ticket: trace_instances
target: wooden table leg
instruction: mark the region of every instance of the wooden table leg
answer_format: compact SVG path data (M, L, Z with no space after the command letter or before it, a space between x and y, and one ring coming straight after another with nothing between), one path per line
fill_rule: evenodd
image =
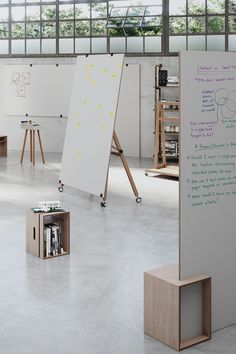
M32 162L33 157L32 148L32 130L30 130L30 161Z
M33 154L32 158L33 162L33 165L35 165L35 130L33 130L33 143L32 156Z
M39 130L37 130L38 137L40 148L42 158L43 164L45 164L44 153L43 151L41 139Z
M26 129L25 132L23 145L22 149L21 158L21 164L23 161L24 156L26 141L27 139L28 129Z

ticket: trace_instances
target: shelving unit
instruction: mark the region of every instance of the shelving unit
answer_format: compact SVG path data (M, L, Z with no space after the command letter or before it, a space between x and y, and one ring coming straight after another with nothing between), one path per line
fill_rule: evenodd
M154 150L154 164L153 168L144 170L146 175L150 173L159 174L175 177L179 177L179 169L177 164L168 164L167 160L170 155L168 155L167 145L168 141L175 145L175 158L178 159L179 151L179 102L173 101L158 101L157 106L156 112L155 127L155 139ZM162 162L158 163L161 156ZM168 127L171 131L166 131Z
M171 114L179 110L179 106L178 95L176 95L176 90L172 91L168 96L173 98L164 99L163 93L170 89L178 89L179 85L174 81L170 82L168 76L168 70L162 70L162 64L155 65L155 84L154 88L155 92L154 99L155 106L154 107L155 116L154 125L154 164L153 168L144 170L147 177L149 173L158 174L175 177L179 177L178 159L179 155L179 121ZM170 160L176 164L166 164ZM170 113L170 117L165 115L166 111ZM177 107L178 109L173 109L173 107ZM168 122L170 126L166 126ZM160 159L162 162L158 163Z
M7 157L7 136L1 136L0 134L0 157Z
M26 236L26 251L42 259L46 259L53 258L60 256L68 255L70 252L70 213L65 211L61 212L43 213L34 213L32 209L27 209ZM61 254L51 255L50 256L46 255L44 230L47 225L51 225L54 224L59 226L61 235L63 252Z

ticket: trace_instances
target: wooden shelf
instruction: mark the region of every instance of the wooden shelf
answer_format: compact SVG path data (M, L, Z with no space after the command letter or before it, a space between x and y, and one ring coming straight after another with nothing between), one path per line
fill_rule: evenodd
M0 157L7 157L7 136L0 136Z
M156 175L163 175L173 177L179 178L179 166L174 165L170 165L167 167L165 167L146 169L145 172L147 176L150 173Z
M207 275L201 274L191 278L183 280L179 280L179 269L178 265L175 265L152 270L144 273L144 333L179 351L186 348L210 339L211 337L211 278ZM181 302L183 288L198 283L202 284L202 299L203 303L201 311L202 311L202 334L194 336L185 340L181 340L181 322L182 324L181 306L185 305Z
M32 209L27 209L26 246L26 250L32 254L43 259L49 259L66 255L70 254L70 213L65 211L60 212L44 213L34 213ZM55 224L59 226L61 232L62 240L63 253L54 255L46 256L45 242L44 237L44 231L46 226L51 224Z

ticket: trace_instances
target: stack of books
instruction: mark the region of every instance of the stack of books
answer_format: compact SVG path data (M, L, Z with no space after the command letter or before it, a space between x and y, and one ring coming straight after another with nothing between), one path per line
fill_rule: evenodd
M63 254L64 250L63 249L63 243L61 226L60 224L52 223L53 224L49 224L45 225L44 230L44 256L47 257L55 256Z

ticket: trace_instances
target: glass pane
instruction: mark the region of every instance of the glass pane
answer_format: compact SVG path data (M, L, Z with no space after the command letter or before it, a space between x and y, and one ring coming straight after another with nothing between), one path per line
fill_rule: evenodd
M73 39L60 39L59 42L59 52L62 53L74 53L74 46L73 41L74 43Z
M9 54L9 44L8 40L1 40L0 43L0 55L4 55Z
M25 54L25 41L23 40L13 40L11 41L12 49L12 54Z
M40 6L27 6L26 9L26 19L29 20L40 20Z
M26 24L26 36L29 38L39 38L40 36L40 23L38 22L31 22Z
M59 8L59 17L61 20L64 19L73 19L74 17L74 6L72 5L60 5Z
M19 3L23 3L26 1L24 0L12 0L11 3L14 4Z
M0 20L1 22L8 21L9 19L9 8L7 7L1 7L0 10Z
M157 35L161 35L162 33L162 18L160 17L145 17L142 22L142 26L141 24L143 34L147 36L149 35L152 36Z
M2 0L1 4L8 4L9 2L9 0ZM2 43L4 42L6 41L2 41Z
M191 50L205 50L205 36L189 36L188 39L188 49Z
M80 18L86 19L90 18L90 5L88 4L76 4L75 7L75 18L78 19L82 19Z
M191 15L195 14L193 15L204 14L205 12L205 0L188 0L188 13Z
M212 51L224 51L225 49L225 36L221 35L215 36L217 35L207 36L207 50Z
M92 20L92 36L105 36L107 31L106 30L106 21L104 20Z
M84 21L76 21L75 24L75 35L79 37L88 36L90 35L90 21L86 20Z
M213 14L221 14L225 13L225 0L207 0L207 7L208 13Z
M110 38L110 52L113 53L125 53L125 38L119 37L121 38L117 37L119 38Z
M149 37L145 38L145 51L146 53L161 52L161 37Z
M92 18L107 18L107 3L98 3L96 4L92 4Z
M181 34L186 33L186 17L174 17L169 19L169 33L172 34Z
M23 23L13 23L12 26L12 38L24 38L25 36L25 24Z
M0 23L0 36L1 40L3 38L7 38L9 34L9 24L7 23ZM2 41L0 42L1 44L2 42Z
M189 17L188 20L188 32L193 34L196 33L204 33L205 31L205 17Z
M236 32L236 16L229 16L229 31L232 32Z
M229 35L229 51L236 51L236 35Z
M125 34L122 28L117 28L119 29L113 28L115 29L109 29L108 34L110 37L120 37L125 36Z
M186 13L186 0L169 0L169 14L172 15L185 15Z
M106 53L107 51L107 39L105 38L92 38L92 53Z
M145 16L146 15L152 15L150 16L162 15L162 7L161 5L157 6L159 5L155 6L150 6L146 8Z
M127 52L132 53L142 53L143 51L143 37L137 37L135 38L127 38Z
M56 18L56 6L54 5L44 5L46 6L42 6L42 19L45 20L55 20Z
M128 10L127 15L130 16L143 16L144 14L145 7L141 6L136 6L138 7L130 7Z
M42 54L55 54L56 52L56 39L43 39L42 42Z
M236 11L236 0L229 0L229 12L231 13L235 13Z
M25 7L21 6L23 7L12 7L11 10L11 16L13 21L24 21L25 19Z
M116 8L112 6L111 11L110 9L110 13L111 17L116 17L125 16L127 12L127 8L122 7L118 8L118 7Z
M46 38L55 37L56 35L56 23L54 22L43 22L42 27L42 37Z
M78 53L90 53L90 39L84 38L76 38L75 41L75 52Z
M74 36L74 22L72 21L63 21L59 22L59 36L62 37L70 37Z
M50 2L56 2L58 0L50 0ZM48 0L40 0L43 2L48 2Z
M39 0L26 0L26 3L35 3L41 1Z
M26 43L26 53L29 54L40 54L40 40L38 39L28 39Z
M185 50L186 48L186 37L184 36L171 36L173 37L169 37L169 51L172 52L179 52L181 50Z
M221 33L225 32L225 17L221 16L209 16L208 19L208 32L211 33Z

